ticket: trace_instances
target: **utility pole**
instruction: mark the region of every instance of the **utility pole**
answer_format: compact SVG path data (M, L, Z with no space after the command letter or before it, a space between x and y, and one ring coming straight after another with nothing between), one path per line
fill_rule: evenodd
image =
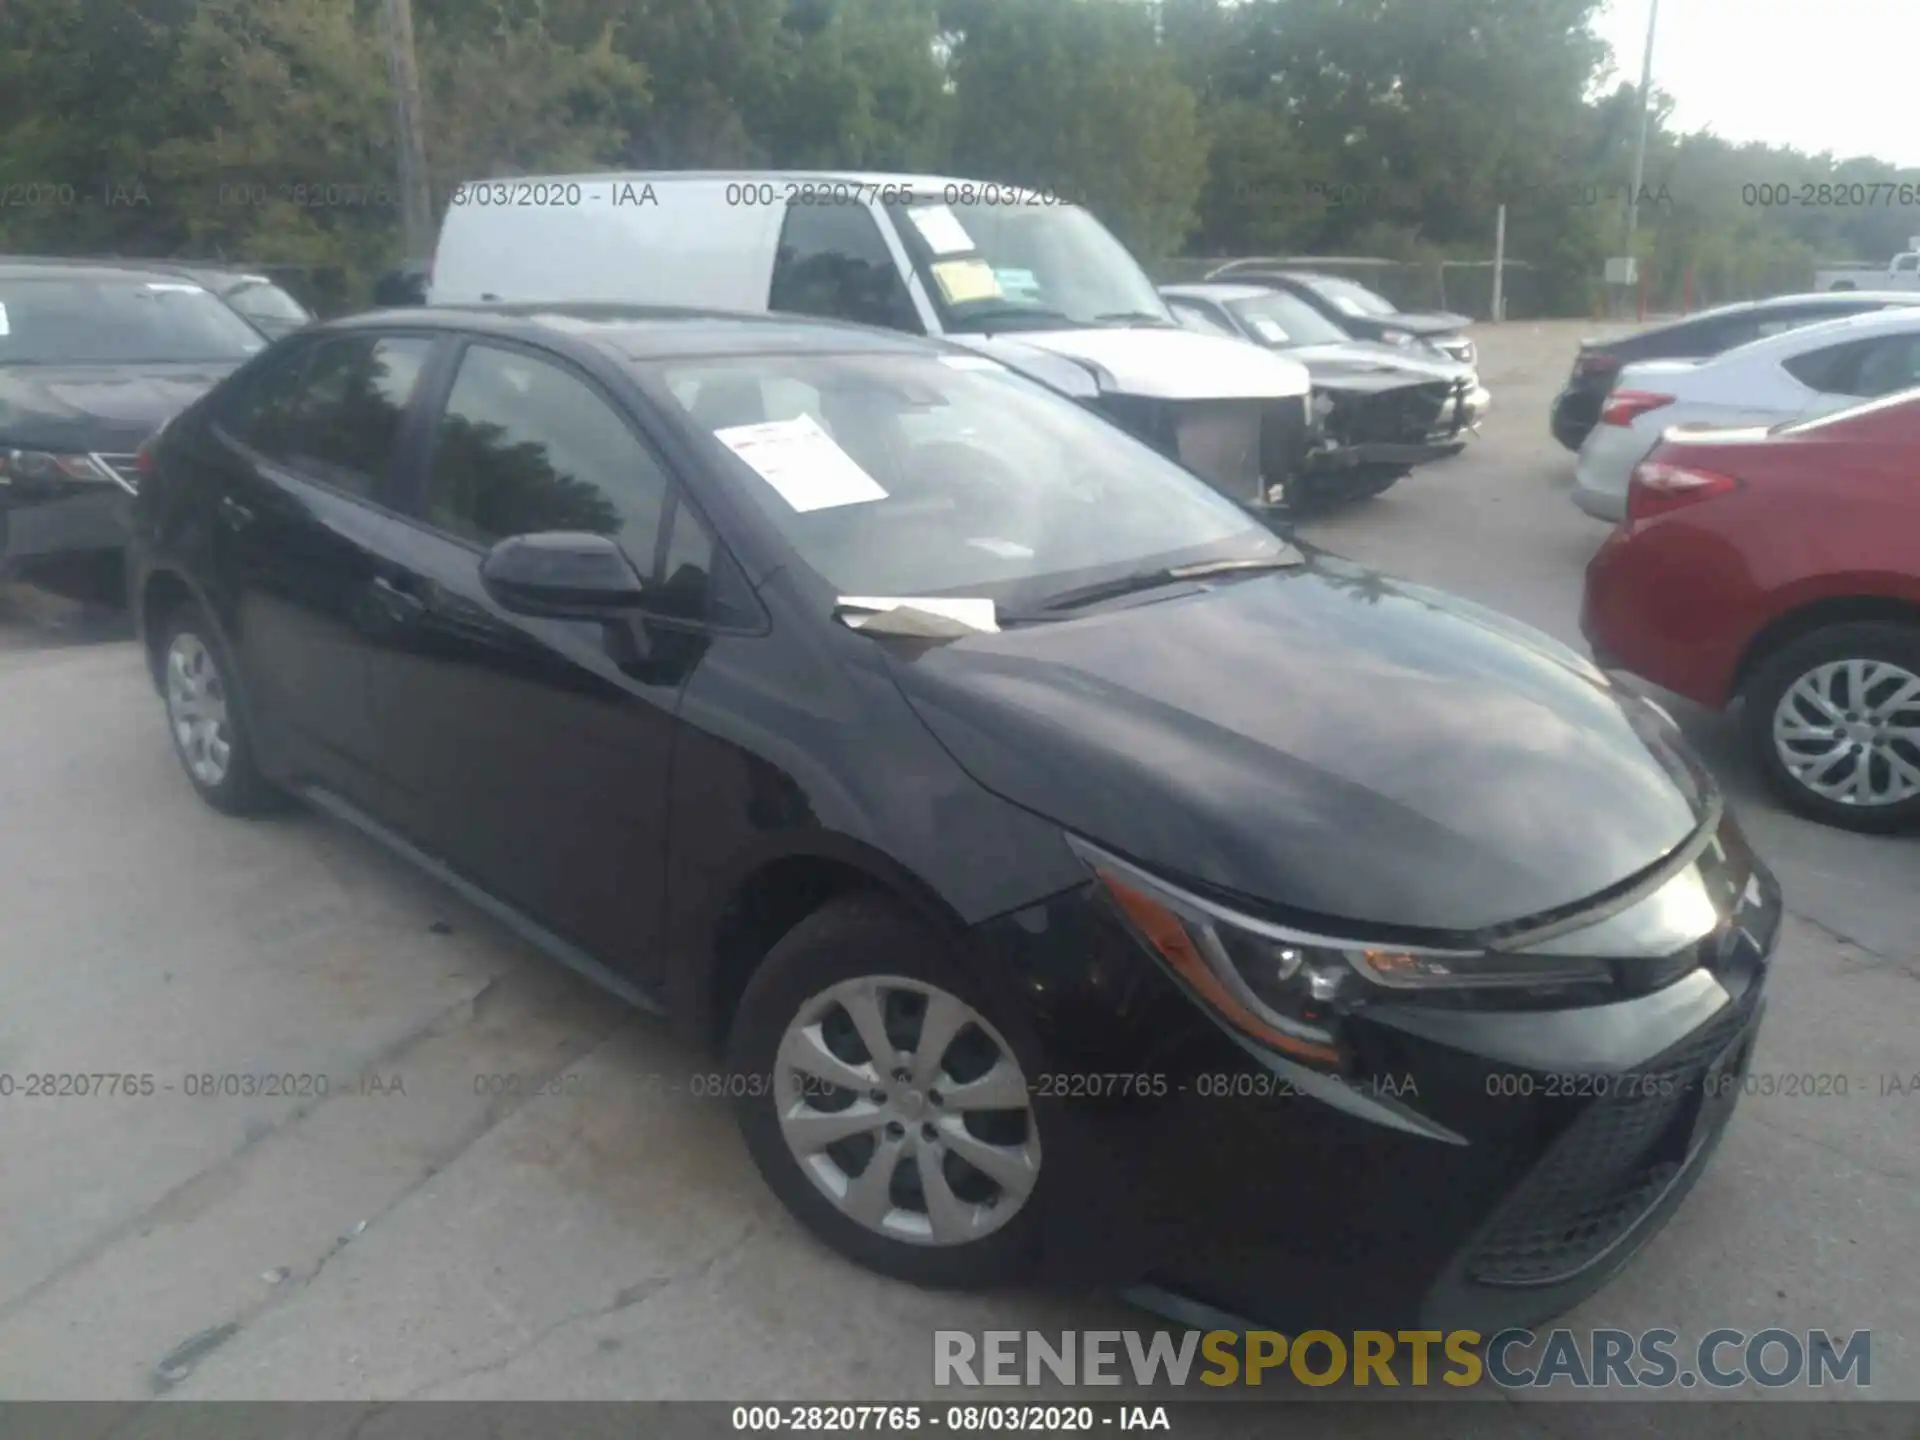
M1492 276L1491 319L1495 324L1504 320L1504 271L1507 207L1503 202L1497 208L1494 262Z
M406 259L424 259L431 251L433 243L433 216L421 130L422 106L414 46L411 0L384 0L390 75L395 102L396 136L402 225Z
M1656 26L1659 0L1651 0L1641 79L1638 136L1634 156L1631 187L1627 205L1625 243L1622 254L1629 257L1636 255L1635 244L1637 234L1638 198L1643 182L1650 109L1650 91Z

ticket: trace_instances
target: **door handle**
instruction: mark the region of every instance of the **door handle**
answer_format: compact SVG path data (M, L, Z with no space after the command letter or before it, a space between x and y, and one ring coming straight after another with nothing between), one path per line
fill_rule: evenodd
M224 495L217 504L217 512L220 518L233 529L242 529L252 524L256 517L252 509L230 495Z
M395 622L402 623L417 619L425 613L427 606L420 597L385 577L376 577L371 583L371 588L382 609L389 619Z

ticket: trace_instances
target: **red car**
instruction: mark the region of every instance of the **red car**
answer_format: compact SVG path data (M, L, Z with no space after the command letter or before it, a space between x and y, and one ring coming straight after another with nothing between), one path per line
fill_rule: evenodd
M1892 830L1920 821L1920 390L1910 390L1826 416L1764 430L1674 431L1655 447L1632 475L1626 518L1588 564L1581 624L1597 659L1713 708L1743 699L1748 738L1771 784L1789 806L1816 819L1858 830Z

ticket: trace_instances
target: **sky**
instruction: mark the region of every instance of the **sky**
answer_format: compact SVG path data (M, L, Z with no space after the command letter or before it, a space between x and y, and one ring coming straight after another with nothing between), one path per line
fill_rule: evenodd
M1654 88L1674 98L1673 126L1684 131L1709 128L1727 140L1788 144L1813 153L1830 149L1840 158L1867 154L1905 166L1920 166L1920 0L1659 0L1653 71ZM1595 29L1614 48L1619 79L1638 85L1651 0L1610 0Z

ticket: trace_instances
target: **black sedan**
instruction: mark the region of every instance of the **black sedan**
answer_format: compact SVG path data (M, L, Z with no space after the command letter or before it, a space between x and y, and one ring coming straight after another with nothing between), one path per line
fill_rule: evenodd
M1295 295L1356 338L1416 349L1432 349L1469 366L1477 364L1477 346L1465 332L1472 323L1471 317L1444 311L1403 311L1387 298L1347 277L1300 269L1272 260L1251 259L1231 262L1207 274L1207 280L1261 285Z
M1293 487L1306 503L1379 494L1420 464L1460 453L1492 401L1472 367L1434 352L1356 339L1294 295L1264 286L1227 282L1161 286L1169 310L1188 329L1246 340L1305 364L1313 385L1312 424L1302 475Z
M1725 306L1609 339L1590 339L1581 341L1567 383L1551 405L1550 428L1557 441L1567 450L1578 452L1594 428L1621 370L1628 364L1649 360L1705 359L1782 331L1899 305L1920 304L1920 292L1866 292L1838 295L1832 293L1795 295Z
M931 1285L985 1285L1025 1276L1132 1285L1278 1324L1500 1323L1556 1313L1614 1273L1689 1189L1722 1132L1759 1022L1780 898L1669 719L1560 645L1491 612L1294 548L1118 426L980 356L944 344L822 322L607 309L394 310L322 325L273 349L170 424L148 451L130 570L141 636L187 778L211 805L246 813L292 793L377 838L577 969L727 1055L745 1139L769 1186L823 1240L879 1272Z
M24 579L76 599L112 602L120 594L130 498L139 483L134 458L138 445L167 419L268 342L203 287L168 271L63 262L0 262L0 575Z

